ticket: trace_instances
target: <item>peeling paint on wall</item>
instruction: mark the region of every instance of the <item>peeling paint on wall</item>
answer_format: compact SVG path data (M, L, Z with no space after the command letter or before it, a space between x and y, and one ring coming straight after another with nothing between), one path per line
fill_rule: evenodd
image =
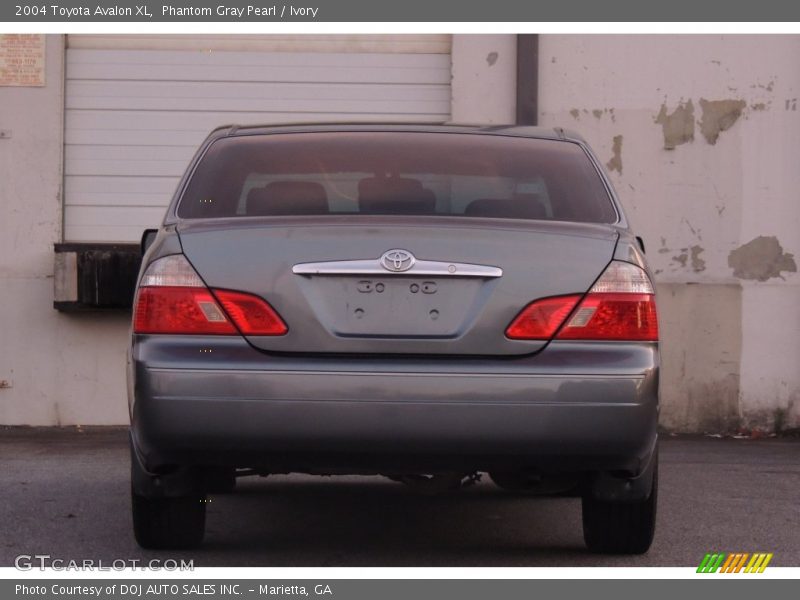
M594 118L599 120L606 116L607 116L611 119L612 123L616 123L616 116L614 108L599 108L589 109L585 108L581 109L577 108L572 108L568 113L576 120L580 120L581 115L585 115L587 116L591 114Z
M682 250L681 254L672 257L672 261L680 264L681 267L686 267L688 259L687 249L680 249Z
M499 56L498 52L494 51L488 54L486 58L487 65L491 67L495 65L497 61Z
M655 119L655 123L662 125L665 149L671 150L680 145L694 140L694 131L695 127L694 118L694 107L690 99L685 103L680 103L676 109L670 114L667 109L666 103L662 104L660 111Z
M709 144L715 145L721 132L730 129L740 117L746 105L745 100L734 100L730 99L714 101L709 101L701 98L699 102L702 112L702 116L699 123L701 132Z
M621 156L623 137L622 135L617 135L613 137L613 143L612 148L613 156L606 164L606 165L610 172L616 170L621 175L623 166Z
M690 247L691 259L691 267L694 272L700 272L705 270L705 261L698 256L705 251L704 248L698 245L694 245Z
M774 277L783 279L782 272L797 272L797 267L793 254L785 252L775 236L760 236L732 251L728 257L728 265L734 270L733 275L740 279L764 281Z
M750 85L751 90L752 89L762 89L772 93L775 84L775 80L770 80L766 85L758 83L759 84L754 84Z

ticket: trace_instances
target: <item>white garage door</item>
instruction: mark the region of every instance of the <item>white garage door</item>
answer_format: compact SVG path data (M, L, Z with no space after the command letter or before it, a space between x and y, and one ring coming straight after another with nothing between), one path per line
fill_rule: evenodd
M64 240L136 242L145 228L158 226L171 195L193 152L211 129L223 124L276 123L308 121L390 121L445 122L450 117L450 45L448 36L283 36L239 37L70 36L67 49L66 87Z

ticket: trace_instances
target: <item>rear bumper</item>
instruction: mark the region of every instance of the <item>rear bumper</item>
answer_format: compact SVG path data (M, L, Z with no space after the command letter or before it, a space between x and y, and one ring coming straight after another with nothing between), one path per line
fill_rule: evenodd
M228 465L276 471L341 472L380 472L447 469L533 468L544 471L622 471L635 475L647 464L655 444L658 409L658 352L656 344L555 343L538 355L511 359L315 358L270 356L254 350L242 339L136 336L130 361L132 438L148 471L171 465Z

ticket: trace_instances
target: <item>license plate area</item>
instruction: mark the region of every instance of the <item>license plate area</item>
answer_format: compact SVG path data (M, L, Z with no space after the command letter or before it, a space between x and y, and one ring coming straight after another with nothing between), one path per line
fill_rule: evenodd
M313 276L306 279L307 294L324 325L334 334L342 337L429 338L456 337L462 333L469 320L471 310L484 282L477 278L446 278L390 276L383 277L357 276Z

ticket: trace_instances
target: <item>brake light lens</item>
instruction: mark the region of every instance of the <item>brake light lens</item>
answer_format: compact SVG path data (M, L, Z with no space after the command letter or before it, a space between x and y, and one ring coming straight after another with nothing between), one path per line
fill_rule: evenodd
M541 299L533 302L526 306L523 310L512 322L506 330L506 336L511 339L540 340L550 340L581 299L579 294Z
M183 255L171 255L154 261L148 268L143 276L136 294L133 327L134 333L169 334L237 335L283 335L289 330L282 319L266 301L255 295L227 290L209 290Z
M224 310L244 335L254 335L275 336L284 335L288 330L287 326L270 305L259 297L249 294L227 290L214 290L214 294L219 300Z
M644 270L635 265L620 261L612 261L606 270L585 296L575 295L542 299L529 304L507 329L506 336L513 339L548 340L552 338L574 340L658 341L659 337L656 306L653 286Z
M595 340L658 341L658 327L655 301L653 294L613 293L588 294L575 313L557 335L557 339Z
M206 288L159 286L139 288L134 319L134 332L152 334L193 334L234 335L238 332L224 314L210 292Z

